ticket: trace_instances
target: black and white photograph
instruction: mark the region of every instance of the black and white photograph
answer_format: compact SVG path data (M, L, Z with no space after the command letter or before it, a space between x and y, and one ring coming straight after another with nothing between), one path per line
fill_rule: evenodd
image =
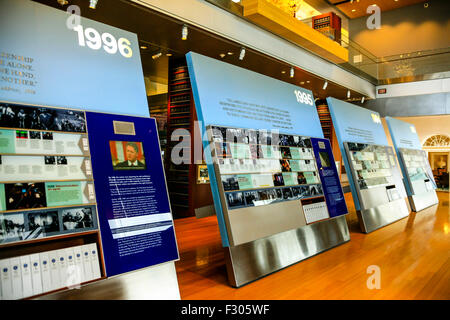
M256 191L247 191L243 193L245 194L244 195L245 201L248 206L253 206L256 204L253 202L261 200L259 198L258 192Z
M0 215L0 242L9 242L23 240L26 234L25 226L24 217L23 213L18 213L14 214L4 214Z
M45 183L17 183L15 184L5 184L5 189L6 209L9 210L24 209L39 208L46 207L46 202Z
M66 209L62 210L62 218L63 230L72 230L90 228L94 228L94 220L92 210L92 208L88 207L81 207L77 208Z
M60 230L58 211L54 211L42 212L32 212L27 214L29 236L28 234L27 239L31 239L43 237L48 236L52 234L58 233Z
M293 196L293 197L298 198L300 197L300 187L291 187L292 192Z
M40 140L41 138L41 132L37 131L31 131L29 132L30 138L31 139Z
M260 150L259 146L255 144L252 144L248 147L250 147L250 155L252 159L254 159L263 158L260 155Z
M0 103L0 127L30 129L75 132L86 132L84 113L85 112L52 108L17 105Z
M311 196L317 196L322 195L321 189L320 187L320 191L318 185L309 185L309 192Z
M260 130L258 136L259 140L259 144L266 145L271 145L272 143L272 134L270 131L266 130Z
M53 140L53 133L51 132L42 132L42 139L45 140Z
M231 143L248 143L248 137L245 133L245 131L244 129L232 128L227 128L226 132L226 136L225 141Z
M48 165L52 165L56 164L56 157L54 156L44 156L45 164Z
M293 198L293 196L291 188L287 187L282 189L283 197L284 200L288 200Z
M67 163L67 159L66 156L57 156L57 164L60 165L67 165L68 161Z
M278 200L283 200L283 193L281 188L278 188L274 189L276 193L277 199Z
M232 208L237 207L245 206L245 202L243 194L243 192L235 192L233 193L227 193L226 196L228 203L228 207Z
M229 143L215 143L216 156L220 158L231 158L232 156L231 152L230 145Z
M301 186L300 189L300 194L301 198L311 197L309 196L311 196L309 186Z
M222 183L224 190L224 191L228 191L239 190L239 185L238 180L236 175L225 175L221 176Z
M303 141L304 146L307 148L312 148L312 146L311 139L309 138L304 138Z

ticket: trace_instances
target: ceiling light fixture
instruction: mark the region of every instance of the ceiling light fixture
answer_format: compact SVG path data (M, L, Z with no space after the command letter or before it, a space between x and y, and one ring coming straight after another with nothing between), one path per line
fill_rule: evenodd
M152 56L153 61L154 60L159 58L160 56L161 58L162 52L159 52L153 55Z
M326 80L323 86L323 90L325 90L327 87L328 83Z
M363 104L365 100L365 99L364 95L361 100L362 105Z
M246 52L246 50L243 46L240 51L239 60L243 60L245 56Z
M99 0L90 0L90 3L89 8L93 9L97 9L96 8L98 1Z
M284 74L287 72L284 70L282 70L281 73Z
M294 72L295 72L293 67L291 67L290 72L290 78L293 78L294 76Z
M144 50L148 48L147 46L143 45L141 45L140 48Z
M351 94L350 90L348 90L347 93L347 98L350 98Z
M57 0L58 3L62 6L69 4L68 3L68 1L66 0Z
M166 53L167 58L168 57L171 57L172 55L172 53Z
M184 24L182 28L182 35L181 39L183 40L187 40L188 34L188 28L186 24Z
M228 55L233 55L234 53L230 51L231 52L227 52Z
M309 79L308 81L307 79L306 83L310 83Z
M302 85L304 85L305 82L303 81L299 83Z
M218 55L222 58L223 58L227 55L223 53L222 53Z

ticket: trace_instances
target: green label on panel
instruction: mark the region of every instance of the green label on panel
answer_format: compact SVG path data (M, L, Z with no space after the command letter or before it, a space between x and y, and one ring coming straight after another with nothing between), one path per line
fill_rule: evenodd
M4 184L0 184L0 211L2 211L6 210L5 197L5 188Z
M296 172L301 171L302 171L300 167L300 161L298 160L290 160L289 162L291 170Z
M47 207L71 205L80 204L84 203L83 202L83 197L82 193L81 182L78 181L74 182L55 182L45 183L46 189Z
M294 159L301 159L302 157L300 153L300 149L298 148L292 147L290 148L291 158Z
M263 156L263 158L268 159L273 158L272 148L269 144L269 146L265 145L260 145Z
M295 185L298 184L297 179L297 174L295 173L289 172L285 173L287 172L283 173L284 184L287 186L291 185Z
M237 178L240 190L248 189L252 189L253 187L252 178L250 174L245 174L243 175L237 175Z
M318 179L317 178L316 172L303 172L305 179L306 177L307 184L311 184L318 183Z
M15 153L15 138L14 131L12 130L0 130L0 153L11 153L11 154Z
M250 150L249 145L243 144L236 144L230 143L230 147L232 155L233 158L238 159L243 159L250 158Z

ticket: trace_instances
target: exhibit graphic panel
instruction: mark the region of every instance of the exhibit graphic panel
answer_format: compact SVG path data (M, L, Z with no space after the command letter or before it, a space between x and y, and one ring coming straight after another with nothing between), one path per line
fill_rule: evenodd
M367 233L405 217L410 213L405 201L406 193L404 188L400 171L395 160L394 150L388 145L387 138L378 113L352 104L329 97L327 101L331 114L349 182L362 231Z
M422 149L421 144L414 125L391 117L386 117L386 121L389 129L403 175L409 201L412 208L416 212L422 210L427 207L437 204L438 200L435 189L437 188L433 173L428 160L426 152Z
M347 211L328 139L324 139L311 91L234 66L192 52L187 54L188 64L197 113L200 123L206 162L223 244L227 259L227 269L231 285L239 286L349 240L349 234L344 215ZM256 252L254 246L259 242L276 243L277 250L272 254ZM286 260L280 256L284 250L291 250L292 256ZM267 267L256 270L253 266L262 259ZM332 237L316 230L333 233ZM295 248L308 248L305 252ZM310 236L299 237L304 232ZM322 153L322 161L316 157ZM310 248L312 243L321 243Z
M151 118L125 116L90 112L86 112L86 116L93 173L98 197L97 203L105 263L107 277L170 261L179 259L167 189L163 168L155 119Z
M137 35L132 33L79 16L71 15L67 12L28 0L1 0L0 5L0 94L1 100L37 105L47 105L104 112L123 113L123 106L127 106L127 114L140 115L144 112L148 113L148 106Z

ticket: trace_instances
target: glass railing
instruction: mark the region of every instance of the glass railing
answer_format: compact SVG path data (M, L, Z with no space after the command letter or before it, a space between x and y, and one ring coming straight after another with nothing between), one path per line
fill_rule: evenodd
M377 57L353 41L342 35L339 44L348 50L348 62L337 64L344 69L357 75L367 80L376 85L381 84L412 81L450 77L450 48L445 48L418 52L406 53L392 56L382 57ZM243 6L230 0L205 0L239 16L245 19L243 15ZM311 27L311 19L301 20Z

